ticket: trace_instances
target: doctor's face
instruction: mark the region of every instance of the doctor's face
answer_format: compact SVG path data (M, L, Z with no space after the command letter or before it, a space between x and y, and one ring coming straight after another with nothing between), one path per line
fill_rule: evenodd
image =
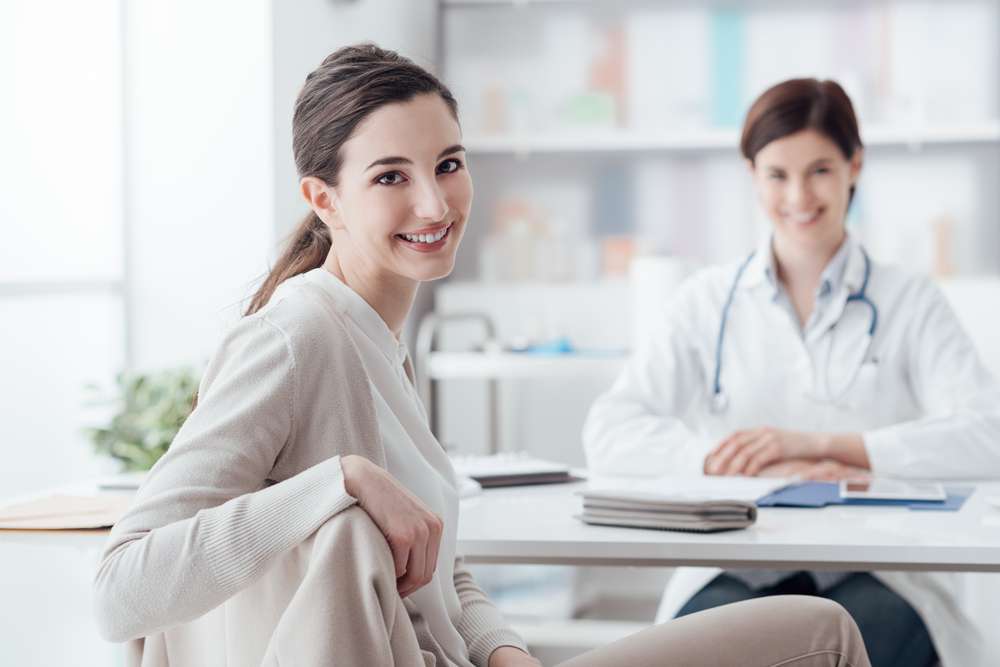
M773 141L759 150L750 166L757 194L763 209L774 225L775 234L787 242L824 250L837 247L842 242L851 186L856 183L861 167L861 150L856 151L851 160L847 159L836 144L822 133L810 128Z

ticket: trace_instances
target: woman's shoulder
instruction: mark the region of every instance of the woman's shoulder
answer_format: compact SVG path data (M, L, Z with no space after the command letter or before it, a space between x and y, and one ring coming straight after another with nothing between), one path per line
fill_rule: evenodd
M292 356L297 360L308 360L310 366L318 366L335 359L360 362L359 354L353 343L342 307L332 299L322 288L303 274L288 279L279 285L266 305L257 312L247 316L236 326L249 328L264 327L283 338Z

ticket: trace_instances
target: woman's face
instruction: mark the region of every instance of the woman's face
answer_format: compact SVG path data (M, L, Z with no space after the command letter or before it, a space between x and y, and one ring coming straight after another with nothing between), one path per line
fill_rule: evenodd
M371 276L401 277L423 282L443 277L451 272L470 209L473 191L461 141L461 129L443 100L438 94L422 94L407 102L386 105L375 111L359 124L341 150L342 162L338 185L331 189L329 212L321 216L331 227L333 247L341 264L351 263L353 270L360 270Z
M814 249L828 249L837 247L842 241L851 185L856 183L861 167L861 150L856 151L852 159L848 160L833 141L818 131L807 129L773 141L757 152L751 167L755 188L764 211L773 223L776 236L786 242Z

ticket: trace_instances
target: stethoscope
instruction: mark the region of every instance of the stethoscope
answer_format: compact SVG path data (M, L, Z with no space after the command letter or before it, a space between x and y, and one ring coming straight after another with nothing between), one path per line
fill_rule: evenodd
M843 397L854 382L859 372L872 342L878 321L878 310L874 303L867 297L866 292L871 272L871 261L865 250L861 248L865 264L863 280L859 289L847 296L845 307L852 302L860 302L866 304L871 311L866 346L861 357L862 361L848 379L842 390L835 394L830 390L829 377L829 363L832 356L833 337L831 334L827 349L826 362L827 370L825 381L826 397L822 401L833 403ZM757 252L751 252L737 270L724 305L716 345L712 395L710 401L710 408L713 413L720 414L727 410L729 403L728 395L721 386L722 352L726 328L736 291L743 274Z

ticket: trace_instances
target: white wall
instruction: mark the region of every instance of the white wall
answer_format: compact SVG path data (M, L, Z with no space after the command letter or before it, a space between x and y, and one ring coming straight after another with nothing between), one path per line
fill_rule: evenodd
M205 361L223 326L235 318L240 300L249 294L251 282L264 270L267 252L273 241L273 182L271 1L267 0L219 0L207 3L194 0L141 0L126 2L125 62L126 218L128 226L127 285L133 368L148 369Z
M85 384L109 380L123 362L121 210L121 32L119 0L80 3L69 0L6 0L0 3L0 292L0 442L6 458L0 470L0 499L24 494L37 487L63 484L77 476L96 474L104 463L95 458L81 428L87 421Z

